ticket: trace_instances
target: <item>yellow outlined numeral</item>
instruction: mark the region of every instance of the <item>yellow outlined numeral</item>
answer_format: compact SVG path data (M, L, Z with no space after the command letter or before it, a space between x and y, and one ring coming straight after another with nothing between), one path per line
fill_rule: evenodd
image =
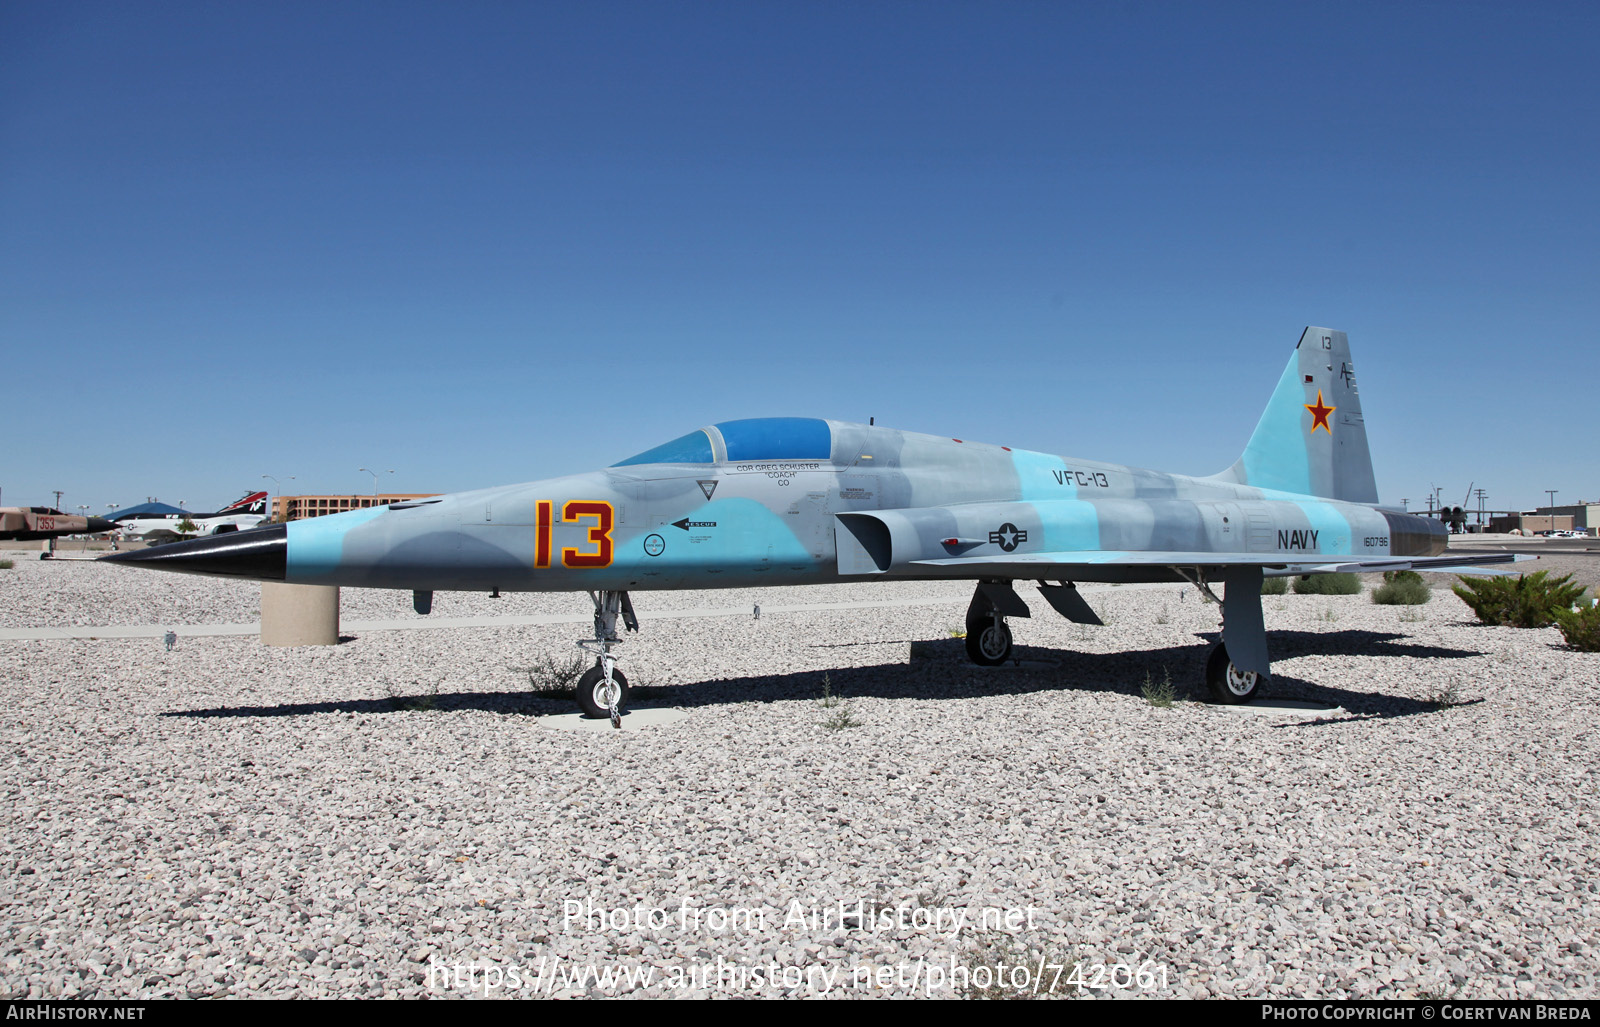
M551 564L553 521L553 502L548 500L538 500L536 504L536 568L543 569L549 568Z
M584 518L592 518L597 522L588 529L588 541L596 546L595 552L584 552L575 547L562 547L562 564L568 568L603 568L611 565L613 557L613 543L611 536L615 518L614 508L611 503L603 501L585 501L575 500L566 502L562 509L562 521L578 521Z

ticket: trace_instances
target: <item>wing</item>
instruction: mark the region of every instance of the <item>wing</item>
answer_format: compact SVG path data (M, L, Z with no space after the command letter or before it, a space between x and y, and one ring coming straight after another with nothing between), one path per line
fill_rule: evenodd
M1286 562L1282 554L1152 551L1093 551L1013 555L991 555L969 558L958 557L911 561L909 565L944 571L959 570L974 577L1029 578L1055 580L1095 580L1112 568L1218 568L1234 566L1261 566L1264 576L1289 576L1341 572L1368 573L1405 570L1436 572L1470 571L1485 565L1526 561L1537 557L1508 553L1454 554L1432 557L1380 557L1364 558L1330 556L1314 561Z

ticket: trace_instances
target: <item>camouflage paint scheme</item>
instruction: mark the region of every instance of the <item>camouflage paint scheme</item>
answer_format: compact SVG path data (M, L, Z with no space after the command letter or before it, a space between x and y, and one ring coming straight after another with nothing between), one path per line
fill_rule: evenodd
M67 515L51 507L0 507L0 541L26 541L51 539L74 534L95 534L112 530L116 526L105 518Z
M765 418L712 425L600 471L291 522L273 572L233 571L299 583L417 590L634 592L895 579L980 580L979 596L996 615L1028 615L1010 581L1222 581L1227 653L1239 670L1268 673L1259 595L1262 575L1385 570L1469 562L1445 556L1445 528L1432 520L1379 509L1360 402L1345 332L1306 328L1241 458L1219 475L1192 477L873 426L806 418ZM162 548L154 566L221 574L201 540ZM1076 592L1045 594L1064 616L1094 619Z
M1433 520L1380 511L1345 333L1312 328L1306 331L1240 461L1218 476L1192 477L859 424L800 418L759 419L714 425L604 470L289 523L287 582L423 590L563 591L741 587L898 578L1179 581L1173 568L1251 565L1276 574L1406 566L1412 557L1442 554L1447 536ZM549 503L549 558L540 559L540 502Z

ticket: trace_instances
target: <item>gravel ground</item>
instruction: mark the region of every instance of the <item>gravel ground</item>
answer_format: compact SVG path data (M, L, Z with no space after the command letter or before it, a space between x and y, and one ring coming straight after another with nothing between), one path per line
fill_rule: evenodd
M1247 714L1193 702L1217 610L1180 587L1107 589L1087 595L1109 626L1067 624L1024 588L1039 617L1011 622L1029 669L979 670L963 663L956 640L968 588L948 583L635 596L642 611L925 596L956 601L899 608L651 621L623 649L625 671L688 719L624 733L554 730L570 703L530 695L528 666L573 655L573 626L366 632L338 647L273 649L244 638L0 642L6 741L0 994L11 997L828 994L836 996L972 993L999 964L1015 984L1024 965L1067 994L1065 965L1089 984L1143 968L1141 978L1091 995L1375 997L1596 997L1600 898L1595 856L1598 656L1566 650L1557 631L1481 627L1448 591L1421 608L1376 607L1363 596L1266 598L1276 672L1269 693L1339 710ZM244 583L21 558L0 576L2 625L249 622L260 590ZM582 596L439 596L437 616L585 612ZM346 590L345 619L406 616L408 596ZM1179 702L1158 708L1140 690L1171 676ZM581 980L589 967L653 980ZM839 903L870 914L840 923Z

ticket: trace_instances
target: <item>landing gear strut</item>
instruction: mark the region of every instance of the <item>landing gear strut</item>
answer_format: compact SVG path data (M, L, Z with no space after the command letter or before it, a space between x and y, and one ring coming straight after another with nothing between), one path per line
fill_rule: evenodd
M594 608L594 638L576 642L579 647L596 655L596 664L582 675L576 688L576 701L585 715L596 718L609 717L614 728L621 728L621 714L625 710L629 687L625 676L615 667L616 659L610 652L610 647L620 641L616 631L619 616L626 630L637 632L638 623L627 592L619 591L589 592Z

